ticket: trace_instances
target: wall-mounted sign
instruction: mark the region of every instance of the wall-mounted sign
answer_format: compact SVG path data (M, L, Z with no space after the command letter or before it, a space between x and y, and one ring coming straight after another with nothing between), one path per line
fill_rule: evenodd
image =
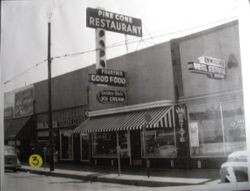
M125 101L125 93L119 90L104 90L100 91L97 95L97 98L100 103L124 103Z
M31 88L20 91L15 94L15 98L14 115L16 117L18 117L32 115L33 113L33 105L34 95L34 91L33 87Z
M8 108L4 108L4 118L12 118L13 116L13 107L6 107Z
M99 69L98 71L97 69L97 74L89 74L89 81L96 84L101 84L113 86L124 86L126 85L126 81L125 72L115 70L107 69Z
M116 13L111 12L100 9L87 8L86 11L87 15L86 16L86 21L87 27L96 28L101 28L110 31L137 36L142 37L142 23L141 19L135 18L128 16L123 15Z
M196 73L203 74L207 75L209 78L218 79L224 79L226 76L226 72L225 61L221 59L211 57L207 56L203 56L198 58L198 62L187 62L192 66L188 69L193 73Z
M119 77L125 77L125 73L126 72L117 70L109 69L98 69L97 72L97 74L102 75L114 76Z
M199 147L199 135L198 122L193 122L189 123L190 139L190 146L193 147Z

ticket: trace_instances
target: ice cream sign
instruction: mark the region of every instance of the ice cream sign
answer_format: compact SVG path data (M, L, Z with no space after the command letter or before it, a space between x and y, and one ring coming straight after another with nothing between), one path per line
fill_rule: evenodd
M117 90L104 90L100 91L97 95L97 98L100 103L124 103L125 101L125 93L123 91Z
M194 62L192 61L187 63L190 65L189 70L193 73L195 73L207 75L207 77L215 79L224 79L226 76L226 72L225 61L221 59L211 57L207 56L203 56L201 57L197 58L198 62Z

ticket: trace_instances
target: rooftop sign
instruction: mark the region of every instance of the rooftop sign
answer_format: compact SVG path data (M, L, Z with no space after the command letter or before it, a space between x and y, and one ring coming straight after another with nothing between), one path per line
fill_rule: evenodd
M135 36L142 37L142 23L141 19L135 18L128 16L123 15L116 13L111 12L100 9L87 8L86 13L87 11L86 21L87 27L94 28L101 28L110 31L126 34Z

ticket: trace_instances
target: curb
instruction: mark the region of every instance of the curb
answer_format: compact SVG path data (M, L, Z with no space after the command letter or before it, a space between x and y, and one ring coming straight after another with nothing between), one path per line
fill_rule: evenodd
M178 186L193 185L195 184L181 183L166 182L149 180L142 179L138 180L134 179L123 179L118 177L116 178L112 178L104 177L101 175L94 174L88 175L66 174L68 173L52 172L39 170L35 170L22 168L18 170L24 172L29 172L33 174L43 175L48 176L56 177L69 178L75 179L92 182L96 182L111 183L115 184L132 185L138 186L153 187L173 186Z

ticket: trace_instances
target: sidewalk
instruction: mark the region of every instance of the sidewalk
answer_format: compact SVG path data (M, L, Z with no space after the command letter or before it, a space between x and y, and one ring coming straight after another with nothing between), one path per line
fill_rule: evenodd
M38 169L32 168L24 164L21 169L23 171L39 174L47 175L51 176L71 178L94 182L99 182L114 183L131 185L146 186L154 187L165 186L174 186L193 185L197 185L211 183L215 182L218 183L219 175L219 169L191 169L187 170L179 169L150 169L149 176L148 178L147 174L147 170L142 168L138 169L132 169L132 168L121 171L121 175L119 177L117 169L113 169L105 167L96 167L80 165L68 164L57 164L54 171L50 172L48 168L43 167Z

